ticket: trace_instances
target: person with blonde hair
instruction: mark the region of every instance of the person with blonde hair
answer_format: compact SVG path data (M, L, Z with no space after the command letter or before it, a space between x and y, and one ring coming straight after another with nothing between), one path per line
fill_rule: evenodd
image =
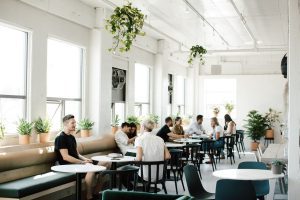
M218 148L222 149L221 152L221 159L225 159L223 150L224 146L224 140L223 140L219 138L223 137L223 129L221 125L220 127L220 125L217 118L216 117L212 117L214 118L211 118L211 126L213 130L211 134L211 138L215 140L216 140L213 145L214 148Z

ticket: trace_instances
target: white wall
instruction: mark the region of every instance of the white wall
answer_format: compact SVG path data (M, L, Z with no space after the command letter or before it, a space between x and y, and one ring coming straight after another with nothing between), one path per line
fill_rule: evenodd
M232 79L236 79L236 107L235 107L237 115L235 120L237 124L237 129L244 129L243 126L245 124L243 120L246 118L247 113L251 110L257 110L263 114L265 114L269 108L273 108L279 111L283 112L284 106L283 94L286 81L282 75L218 75L220 76L214 75L216 76L200 76L199 81L200 104L200 108L198 111L199 114L203 113L204 109L204 92L203 83L204 79L208 78L217 79ZM275 142L280 142L280 133L278 128L276 128L275 133ZM209 119L205 119L205 127L210 130L209 123ZM222 125L224 124L223 116L218 116Z

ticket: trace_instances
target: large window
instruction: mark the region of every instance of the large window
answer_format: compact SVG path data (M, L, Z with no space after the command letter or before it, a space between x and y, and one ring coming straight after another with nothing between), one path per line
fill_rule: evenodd
M213 108L218 107L220 111L221 112L217 115L220 117L221 115L222 117L226 114L225 105L227 103L233 104L235 107L236 103L236 79L204 79L204 102L205 116L209 117L209 118L214 116L213 112ZM235 118L236 114L235 108L231 114L232 117Z
M82 71L83 49L77 46L61 41L53 39L48 39L48 47L47 70L47 117L51 120L52 124L52 130L59 130L61 127L61 121L63 116L67 114L74 114L77 120L81 119L82 89Z
M148 66L136 63L135 66L135 115L138 116L145 115L149 114L150 110L150 69Z
M5 133L16 133L16 122L21 118L25 118L26 114L26 88L27 54L27 44L28 34L25 32L6 27L0 25L0 92L0 120L5 126Z
M175 93L176 95L174 96L176 104L175 107L175 113L173 114L179 115L181 116L185 114L185 81L184 77L180 76L176 76L175 81Z

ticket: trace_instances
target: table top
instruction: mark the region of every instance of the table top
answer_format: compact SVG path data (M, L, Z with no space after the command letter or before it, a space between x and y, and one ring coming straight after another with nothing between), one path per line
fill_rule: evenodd
M213 176L223 179L240 180L249 180L253 181L258 180L264 180L275 179L280 178L284 176L283 174L273 174L271 170L250 169L227 169L225 170L220 170L213 172Z
M203 140L196 139L184 138L180 138L182 139L178 139L174 140L174 142L183 143L198 143L202 141Z
M192 138L201 139L205 139L209 138L209 136L205 134L198 135L194 134L188 137Z
M176 148L185 146L186 145L182 143L178 143L166 142L165 144L167 148Z
M128 151L126 152L135 153L136 155L137 151L137 148L130 148L126 150Z
M90 159L102 162L130 162L135 161L135 157L129 156L125 156L118 158L113 158L106 156L108 155L105 155L101 156L94 156Z
M53 166L52 165L51 170L59 172L72 173L82 173L93 172L97 172L106 170L106 167L97 165L95 165L87 163L88 164L75 164L59 165Z

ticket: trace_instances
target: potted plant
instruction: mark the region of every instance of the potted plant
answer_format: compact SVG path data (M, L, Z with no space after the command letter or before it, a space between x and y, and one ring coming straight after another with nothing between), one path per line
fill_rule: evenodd
M278 160L273 160L275 161L272 161L271 165L271 169L274 175L275 174L281 174L285 168L286 166L287 165L283 162Z
M5 127L3 123L4 122L0 122L0 139L4 139Z
M137 128L137 130L140 130L140 121L138 117L131 115L132 116L128 116L126 120L127 123L132 123L136 124Z
M109 19L106 20L106 28L113 36L114 41L113 43L113 47L108 50L115 52L118 47L120 52L125 52L129 51L133 42L133 41L136 37L138 35L144 36L145 34L142 30L144 23L145 17L143 13L139 9L132 6L132 2L127 4L122 7L116 7L113 12Z
M274 138L274 129L273 129L276 123L280 122L279 119L281 112L277 112L277 111L271 108L270 107L268 111L265 115L266 122L267 126L267 129L265 134L265 138Z
M214 106L212 109L214 116L214 117L218 117L219 111L220 113L220 108L218 106Z
M115 134L117 132L120 121L119 115L116 115L114 119L113 120L112 125L111 123L112 129L112 133Z
M225 108L227 112L227 114L229 114L233 111L234 107L235 106L231 103L226 103L225 106Z
M23 119L20 119L17 126L17 131L19 134L19 144L29 144L30 142L30 136L32 132L33 127L34 129L34 124L33 122L29 122Z
M205 63L203 56L203 55L207 53L207 51L204 47L197 45L191 47L189 57L188 64L192 65L192 64L194 60L194 59L198 57L200 62L200 64L204 65Z
M84 119L83 119L78 123L80 132L81 133L81 137L89 137L91 135L91 131L94 125L94 124L95 123L90 120L86 118Z
M266 121L264 117L259 113L255 110L251 110L247 115L247 119L243 120L247 123L243 126L246 128L246 134L252 139L251 148L252 151L256 151L259 144L260 139L264 136L266 128Z
M156 124L156 127L158 127L159 121L159 116L154 114L149 114L148 118Z
M39 136L40 143L47 143L49 140L49 133L51 125L49 121L50 120L44 119L44 120L39 117L34 123L34 128L36 132Z

